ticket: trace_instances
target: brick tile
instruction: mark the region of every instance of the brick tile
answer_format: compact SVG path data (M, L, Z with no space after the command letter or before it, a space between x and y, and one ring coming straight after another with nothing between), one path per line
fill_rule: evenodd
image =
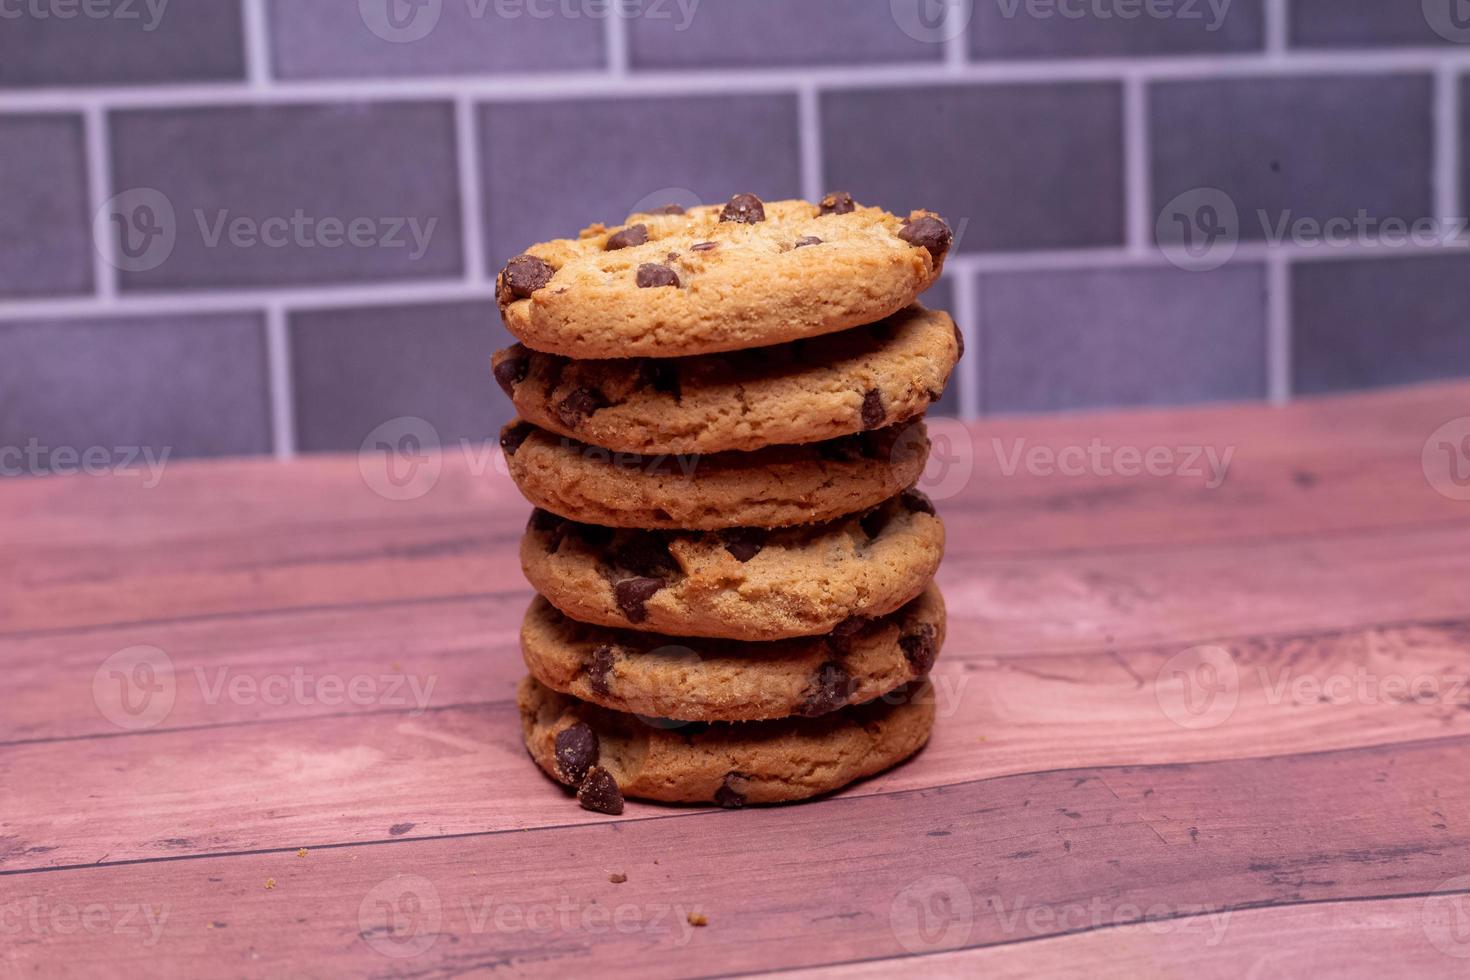
M385 13L401 0L376 0L365 7L353 1L331 3L271 0L271 32L276 74L286 78L368 77L594 69L602 66L604 17L589 16L578 4L564 7L578 16L565 16L563 6L520 2L455 0L443 3L398 7L407 17L391 23Z
M1435 45L1470 41L1470 25L1458 26L1453 6L1462 0L1408 0L1404 2L1385 2L1381 0L1293 0L1289 5L1289 41L1295 47L1363 47Z
M259 314L232 314L0 322L0 453L7 447L25 448L34 441L43 471L51 455L43 450L65 447L78 453L99 445L109 451L134 446L169 452L169 458L264 453L271 449L263 322ZM58 458L56 469L77 465ZM17 462L13 453L0 464Z
M1294 263L1292 271L1293 353L1294 391L1305 394L1470 376L1470 332L1466 328L1466 310L1470 308L1470 258L1460 254L1418 257L1395 257Z
M133 0L93 0L87 3L18 1L6 4L0 39L0 88L54 86L132 84L239 79L245 77L240 0Z
M961 415L961 378L964 372L963 366L956 366L948 385L940 401L931 405L928 414L957 417ZM954 307L953 288L954 273L946 272L944 276L921 297L920 301L928 308L945 310L958 320Z
M176 238L172 250L144 256L142 267L124 270L119 279L124 289L244 287L442 277L462 272L461 232L452 107L443 103L394 102L329 105L265 105L119 112L112 117L114 188L125 192L147 187L162 193L172 211ZM237 221L247 234L233 233Z
M861 64L940 60L944 46L913 37L903 30L888 3L869 0L714 0L641 0L628 24L630 62L635 68L684 69Z
M824 93L821 105L825 187L850 190L860 201L903 212L922 206L942 213L957 230L959 251L1017 250L1118 245L1124 235L1121 92L1115 83L903 87Z
M1205 0L1156 5L1162 15L1149 15L1155 5L1066 5L1050 0L976 0L969 28L970 55L977 60L1055 57L1116 57L1134 55L1180 55L1198 53L1227 53L1260 50L1264 42L1263 0Z
M86 292L92 288L94 256L88 201L81 119L76 116L17 115L0 117L0 186L5 189L0 201L0 295L16 297Z
M490 374L490 354L510 340L499 326L499 313L492 302L468 302L365 309L336 309L295 313L290 321L298 448L304 451L357 451L374 428L400 416L424 418L437 430L441 445L456 444L461 437L477 441L493 437L514 412Z
M795 97L783 94L674 98L602 99L494 104L481 107L481 160L488 263L492 272L529 245L548 238L574 236L579 229L595 221L619 222L637 205L715 203L744 190L772 199L800 196L800 185Z
M1410 221L1433 213L1431 180L1433 155L1432 86L1427 75L1360 76L1239 79L1159 83L1149 92L1154 214L1179 195L1200 188L1218 188L1230 196L1239 212L1241 238L1264 241L1281 220L1353 218L1361 208L1379 219L1394 217Z
M982 401L987 413L1028 412L1113 406L1150 405L1261 398L1266 393L1265 272L1259 265L1237 264L1205 274L1166 267L1046 271L982 275L980 279Z

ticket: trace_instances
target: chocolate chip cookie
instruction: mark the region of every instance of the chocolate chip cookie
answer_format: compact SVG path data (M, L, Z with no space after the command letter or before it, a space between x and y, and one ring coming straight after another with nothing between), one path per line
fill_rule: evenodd
M921 596L887 617L850 619L826 636L756 643L695 638L679 638L587 625L568 618L540 596L533 600L521 627L521 650L532 675L549 688L616 711L695 721L751 721L798 716L812 717L878 697L929 673L945 637L945 609L939 589L931 584Z
M762 347L873 323L904 308L937 279L954 236L940 217L920 210L903 219L877 208L859 206L846 195L830 195L819 204L796 200L766 202L742 193L726 204L693 208L679 213L634 214L620 227L590 226L576 238L541 243L511 260L497 277L497 298L506 328L529 348L578 358L671 357Z
M698 455L642 455L613 452L535 428L523 420L509 424L500 435L511 477L531 503L571 520L613 527L708 530L753 526L769 528L823 522L878 505L915 482L923 471L930 447L922 420L820 443Z
M535 351L519 344L493 355L494 375L523 418L542 428L613 450L640 454L717 452L821 441L903 421L918 415L942 394L962 350L962 338L949 315L914 304L879 323L767 348L682 358L633 358L576 360Z
M936 572L943 552L944 528L927 496L911 488L874 509L823 524L774 529L736 528L719 531L638 531L571 522L538 508L521 543L522 569L533 587L566 615L586 623L676 635L760 641L826 634L852 616L886 616L919 595Z
M679 725L612 711L570 698L526 676L517 691L524 739L532 758L551 778L578 789L578 800L587 809L613 814L622 812L624 796L667 802L716 804L727 808L798 800L833 791L857 779L885 770L918 751L927 742L934 718L934 693L927 680L889 693L884 698L817 717L740 723L695 723Z

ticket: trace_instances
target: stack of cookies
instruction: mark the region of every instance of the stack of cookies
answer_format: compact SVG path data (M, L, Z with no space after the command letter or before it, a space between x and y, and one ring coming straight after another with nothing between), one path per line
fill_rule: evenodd
M894 765L926 743L935 713L927 676L943 641L946 612L933 580L943 552L944 529L927 497L914 487L930 452L922 413L940 397L963 347L951 317L914 302L938 277L953 235L940 217L917 211L906 220L835 193L816 204L737 195L724 205L633 214L621 227L590 226L576 239L545 242L510 260L496 282L503 323L521 342L494 355L494 374L520 415L500 436L511 476L535 508L521 545L522 570L538 592L522 622L521 644L530 673L518 690L525 742L534 760L590 810L621 813L624 797L737 806L805 799Z

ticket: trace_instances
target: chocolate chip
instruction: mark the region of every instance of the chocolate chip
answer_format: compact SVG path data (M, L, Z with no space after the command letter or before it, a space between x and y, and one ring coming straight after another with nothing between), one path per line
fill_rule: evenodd
M954 327L954 333L956 342L958 349L957 358L963 358L965 351L965 343L963 334L957 323Z
M724 776L721 786L717 789L714 795L714 802L727 809L738 809L744 806L749 788L749 778L740 772L732 771Z
M511 259L503 269L500 279L499 298L502 303L508 302L512 299L521 299L530 298L531 294L547 285L556 271L544 261L532 255L522 254Z
M587 774L577 792L577 799L582 808L595 812L613 815L621 814L624 809L624 798L616 782L607 770L594 766Z
M755 195L746 193L732 196L721 212L720 221L753 224L765 221L765 214L762 201Z
M936 658L935 631L933 626L927 623L921 625L916 632L900 637L899 644L907 659L919 675L927 674L932 667Z
M928 388L925 393L927 398L931 403L939 401L942 397L942 393L931 388Z
M594 650L588 669L589 684L594 692L604 697L611 694L608 679L614 664L614 648L610 645L601 645Z
M822 244L823 240L815 236L803 236L795 241L793 248L798 248Z
M686 209L682 206L674 203L669 203L648 213L664 215L682 215L686 213Z
M598 737L586 723L580 722L560 731L555 737L555 756L558 768L572 785L581 784L599 757Z
M860 517L859 522L861 528L869 540L876 539L887 523L887 516L880 507L868 511Z
M734 528L724 532L722 536L725 549L738 561L742 563L748 562L758 554L764 546L766 533L762 528Z
M867 429L873 429L882 425L886 418L886 412L882 403L881 392L877 389L870 389L865 393L861 408L861 418L864 425Z
M658 392L672 395L677 402L682 394L677 367L668 361L650 358L640 361L638 375L638 384L649 387Z
M898 234L900 238L912 245L926 248L936 260L943 257L952 243L953 235L949 227L942 219L932 215L925 215L903 225Z
M514 396L514 387L525 379L530 365L529 354L524 346L517 344L508 349L506 356L493 366L494 378L509 398Z
M620 609L631 623L642 623L647 617L646 602L666 585L663 579L648 577L634 577L619 581L614 586L615 599Z
M636 275L637 287L644 288L677 287L681 284L677 272L668 266L651 263L644 263L639 266Z
M648 240L648 234L646 225L639 223L627 227L610 236L607 240L605 247L606 251L611 251L645 244Z
M534 432L534 427L523 421L518 421L509 425L502 430L499 441L501 447L507 456L514 456L522 444Z
M806 693L800 712L804 717L813 717L829 713L847 704L855 688L854 682L846 669L836 661L829 661L820 667Z
M706 241L696 243L691 246L691 251L696 251L700 252L716 250L719 246L719 242Z
M856 205L850 194L846 192L832 192L823 197L820 202L820 215L839 214L851 213L855 209Z
M554 406L554 410L559 420L569 428L574 428L599 409L605 408L609 404L604 395L597 389L583 386L575 389Z
M923 513L935 516L936 511L932 501L921 491L912 487L903 491L900 497L900 501L905 508L913 513Z
M669 550L667 540L656 531L637 531L631 533L619 546L612 558L615 565L641 576L657 578L678 573L679 567Z

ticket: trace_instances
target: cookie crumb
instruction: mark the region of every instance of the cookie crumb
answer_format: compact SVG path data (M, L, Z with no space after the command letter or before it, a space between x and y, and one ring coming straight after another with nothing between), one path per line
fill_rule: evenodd
M305 847L298 849L297 854L297 858L302 858L306 857L309 852Z
M625 882L629 879L626 874L621 872L610 872L608 876L609 883L620 884Z
M266 890L273 890L276 886L276 880L273 878L267 878L264 886Z
M704 914L696 912L692 912L687 914L687 920L690 925L697 927L704 927L708 925L708 919Z

